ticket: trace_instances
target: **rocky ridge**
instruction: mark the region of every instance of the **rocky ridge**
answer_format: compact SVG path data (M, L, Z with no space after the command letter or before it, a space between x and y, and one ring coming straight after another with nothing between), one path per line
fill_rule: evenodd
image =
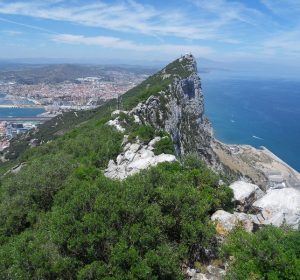
M132 143L128 142L128 135L125 135L123 142L123 149L122 153L117 156L116 163L114 160L110 160L107 168L104 173L105 176L112 179L117 179L122 180L128 177L137 173L142 170L146 169L151 166L155 166L159 163L166 162L171 162L176 161L176 156L169 154L165 154L155 155L153 151L156 143L161 140L161 137L156 137L150 141L147 145L143 144L139 141Z
M149 124L156 128L168 132L171 136L175 146L176 155L180 157L185 154L193 152L198 154L202 160L211 166L218 167L218 163L217 158L212 148L212 143L213 137L211 125L204 114L204 100L201 85L201 81L197 73L197 67L195 59L192 55L186 55L178 60L177 68L182 67L183 59L186 63L184 64L190 73L187 77L179 77L175 76L172 82L167 89L161 91L155 96L151 96L144 102L139 103L135 108L131 110L131 114L137 115L143 123ZM167 71L165 67L162 72L163 74ZM173 70L176 71L176 66Z
M211 217L212 221L216 222L216 230L221 235L225 235L238 225L242 225L246 231L251 232L256 230L263 225L269 225L271 224L278 227L286 224L297 230L300 224L300 192L297 190L292 188L274 189L270 189L265 193L259 189L256 185L241 181L237 181L229 186L233 191L236 207L234 213L229 213L223 210L216 211Z
M219 163L215 154L212 149L212 142L213 138L211 125L204 114L204 102L200 79L197 73L197 67L196 62L193 56L188 54L169 65L160 71L159 75L162 80L169 79L170 83L166 88L147 98L147 100L139 103L130 111L122 111L118 110L112 113L113 119L108 121L108 125L114 126L120 133L125 133L125 128L123 127L118 115L122 113L134 118L134 122L143 125L149 125L157 130L164 131L169 134L174 144L175 152L177 158L189 153L197 153L205 163L215 168L219 168ZM157 138L151 141L148 145L144 145L138 140L130 145L128 142L123 148L123 152L117 157L116 161L111 160L105 172L105 176L115 179L125 179L127 176L132 175L141 170L165 161L175 161L175 156L162 154L155 156L153 152L153 146Z
M197 73L197 65L193 56L188 54L175 61L163 69L157 74L161 80L169 79L169 85L156 93L149 96L146 100L139 103L129 111L123 111L123 114L133 117L135 123L141 125L148 125L158 130L168 132L174 144L176 157L180 157L189 153L195 153L212 168L219 171L233 174L243 180L234 183L230 186L234 193L236 212L231 214L220 211L213 216L213 220L219 220L224 221L224 232L234 227L232 225L241 222L247 225L247 230L252 230L263 224L281 225L284 221L296 228L300 221L299 216L300 194L299 189L291 187L290 181L296 182L300 177L298 173L266 149L258 150L249 146L223 144L214 138L212 128L204 112L204 99L201 86L201 81ZM145 144L136 139L136 142L128 143L128 137L124 136L124 143L122 152L115 161L111 160L105 172L106 176L116 179L124 179L128 176L163 161L176 161L175 155L154 155L153 146L160 138L154 138L149 144ZM272 190L268 184L268 173L276 168L282 172L286 183L281 186L289 187L281 190ZM122 111L117 111L112 114L114 118L107 123L124 134L125 130L118 116ZM232 224L227 227L226 223ZM293 205L293 210L289 205Z
M150 96L146 100L141 102L129 111L118 111L112 114L114 118L107 123L125 134L126 128L122 126L122 122L119 117L120 112L133 118L135 124L152 126L156 130L168 132L174 144L176 157L170 154L163 154L155 155L153 151L156 143L163 138L155 137L148 143L144 143L137 138L133 141L128 141L128 134L124 136L122 151L115 160L111 160L104 174L109 178L122 180L129 176L149 167L165 161L171 162L189 153L196 153L209 166L215 170L231 174L240 179L230 185L234 195L235 210L232 214L220 209L211 216L211 220L215 223L216 229L220 236L225 236L237 226L242 226L246 231L251 232L258 230L262 226L271 224L277 226L286 224L296 229L300 223L300 191L288 182L296 182L300 177L298 173L266 149L259 150L249 146L233 145L226 145L214 138L212 129L209 121L204 114L204 103L200 79L197 73L197 68L195 60L190 54L178 59L175 69L164 68L160 73L162 80L170 79L170 84L165 88ZM188 279L222 279L226 270L208 265L206 273L202 273L192 268L187 268L186 273ZM286 182L281 186L285 188L276 189L270 188L268 174L275 169L281 171ZM179 67L183 67L188 74L183 76L175 74Z

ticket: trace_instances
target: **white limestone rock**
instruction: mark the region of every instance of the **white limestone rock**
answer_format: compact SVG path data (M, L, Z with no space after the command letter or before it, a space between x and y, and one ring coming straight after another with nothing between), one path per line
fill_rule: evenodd
M135 153L131 150L127 150L124 155L124 159L128 161L129 162L133 161L134 157L135 157Z
M119 131L121 132L125 132L125 128L122 127L118 119L119 118L117 118L113 120L109 120L107 124L114 127Z
M196 269L188 268L187 267L186 275L188 276L190 280L219 280L223 279L226 273L225 270L222 269L211 265L206 266L207 272L205 273L198 272Z
M133 114L135 124L136 123L141 123L141 121L139 117L137 115Z
M265 196L254 202L253 207L261 212L262 219L260 219L260 224L271 224L275 226L280 226L285 223L291 226L296 229L300 226L300 191L296 189L292 188L284 188L282 189L270 189Z
M229 232L235 227L238 222L237 218L234 215L223 210L218 210L212 215L211 220L216 222L216 229L218 233L222 235L226 235Z
M223 210L218 210L212 215L211 220L216 222L216 228L217 232L221 235L226 235L231 231L238 225L241 224L247 232L252 232L254 227L253 219L252 215L241 213L235 212L232 214Z
M141 147L141 145L137 143L132 143L134 144L130 144L129 149L131 152L136 153Z
M252 203L263 196L264 192L256 185L247 182L241 181L237 181L235 182L229 186L233 191L234 196L234 200L237 204L237 210L244 211L250 208L252 204Z
M116 161L111 160L108 165L107 169L105 170L104 175L109 178L123 180L129 176L137 173L141 170L147 169L151 166L155 166L160 163L165 162L171 162L176 161L176 156L169 154L165 154L155 155L153 151L153 145L161 139L160 137L156 137L150 141L148 145L143 145L139 143L127 143L123 148L123 152L117 156Z
M155 160L158 165L158 163L167 162L171 162L176 160L175 156L170 154L161 154L157 156L155 156Z
M116 110L112 112L111 115L111 116L115 116L120 114L121 113L129 114L128 113L128 111L118 110Z
M155 144L161 140L163 138L156 136L158 137L156 137L149 142L148 145L149 148L153 148Z

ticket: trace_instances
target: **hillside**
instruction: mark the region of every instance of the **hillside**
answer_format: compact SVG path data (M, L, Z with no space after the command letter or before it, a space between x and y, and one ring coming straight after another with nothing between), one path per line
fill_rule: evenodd
M222 169L210 144L213 140L211 128L204 114L203 96L194 58L189 54L175 61L124 95L121 103L123 111L116 111L116 100L105 103L96 110L82 113L75 118L74 112L56 118L40 126L37 133L19 141L23 148L16 154L10 164L22 163L18 168L2 167L0 199L0 279L193 279L195 273L221 280L226 263L231 263L227 271L227 279L295 279L299 276L300 246L291 246L299 243L299 232L286 228L267 227L254 234L245 232L239 228L228 237L224 247L220 242L226 237L220 237L210 216L218 210L233 211L233 191L228 186L233 178L212 171L209 167ZM40 146L30 149L28 144L31 137L38 139ZM122 172L124 176L116 180L114 176ZM218 278L211 276L220 271ZM276 264L271 263L275 255ZM233 255L235 262L229 262Z
M25 84L29 85L42 83L53 84L61 83L67 81L76 82L76 79L93 76L99 77L103 80L110 80L110 71L127 72L135 73L152 74L155 69L137 66L120 66L98 65L70 64L52 64L48 65L40 64L11 64L7 63L2 65L0 68L0 81L5 82L15 82L19 84Z

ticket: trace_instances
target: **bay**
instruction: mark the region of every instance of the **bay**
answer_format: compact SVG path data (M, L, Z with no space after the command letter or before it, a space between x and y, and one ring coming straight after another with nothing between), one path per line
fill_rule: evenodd
M5 118L10 117L14 118L21 117L34 117L40 114L45 112L45 110L40 108L0 108L0 118ZM7 97L4 93L0 93L0 104L4 104L2 105L9 104L32 104L33 102L29 100L23 99L25 100L12 100Z

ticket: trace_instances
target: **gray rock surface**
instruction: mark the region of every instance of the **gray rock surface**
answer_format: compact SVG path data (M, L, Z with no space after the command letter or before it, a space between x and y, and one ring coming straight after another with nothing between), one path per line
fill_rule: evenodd
M105 176L112 179L116 179L123 180L129 176L137 173L141 170L146 169L151 166L154 166L160 163L165 162L171 162L176 161L176 156L169 154L165 154L155 155L153 151L155 143L157 143L162 137L156 137L150 141L148 145L144 145L140 143L126 143L126 135L124 138L125 141L124 144L123 152L117 156L116 161L110 160L107 168L104 173Z
M226 235L231 231L238 225L242 225L246 231L251 232L252 232L254 227L254 223L253 216L249 214L243 213L235 212L232 214L223 210L218 210L212 215L211 220L215 222L216 222L216 228L217 232L221 235Z
M253 202L264 196L264 193L257 185L242 181L237 181L233 183L228 187L233 190L234 198L235 203L237 204L236 209L240 211L247 211L252 206Z
M138 104L130 113L138 116L140 120L153 126L158 129L162 129L166 131L170 134L175 145L175 149L178 156L186 154L190 152L195 152L208 164L215 167L219 165L216 156L211 147L212 136L212 129L210 124L204 113L204 103L201 85L201 81L197 73L197 69L196 62L193 56L188 56L189 62L188 66L192 71L191 75L183 79L175 78L166 90L160 92L159 95L150 97L144 102Z
M285 188L281 189L270 189L267 194L258 200L253 203L253 207L258 209L261 213L260 224L271 224L275 226L280 226L284 223L291 226L297 230L300 225L300 191L296 189L292 188Z
M212 221L216 221L216 228L219 234L225 235L230 231L238 224L242 224L246 231L252 231L261 226L271 224L278 227L284 224L289 225L296 229L300 226L300 191L294 188L272 189L268 190L267 193L262 192L256 185L247 183L242 181L237 181L230 185L230 188L233 189L234 195L234 199L238 204L236 209L241 212L229 213L223 210L216 211L211 217ZM250 213L246 212L250 209Z
M196 269L188 268L186 273L190 280L221 280L224 278L225 274L225 270L222 269L211 265L208 265L206 268L206 273L202 273L197 271Z
M118 117L113 120L109 120L107 124L114 127L119 131L121 132L125 132L125 128L122 127L120 122L119 121Z

